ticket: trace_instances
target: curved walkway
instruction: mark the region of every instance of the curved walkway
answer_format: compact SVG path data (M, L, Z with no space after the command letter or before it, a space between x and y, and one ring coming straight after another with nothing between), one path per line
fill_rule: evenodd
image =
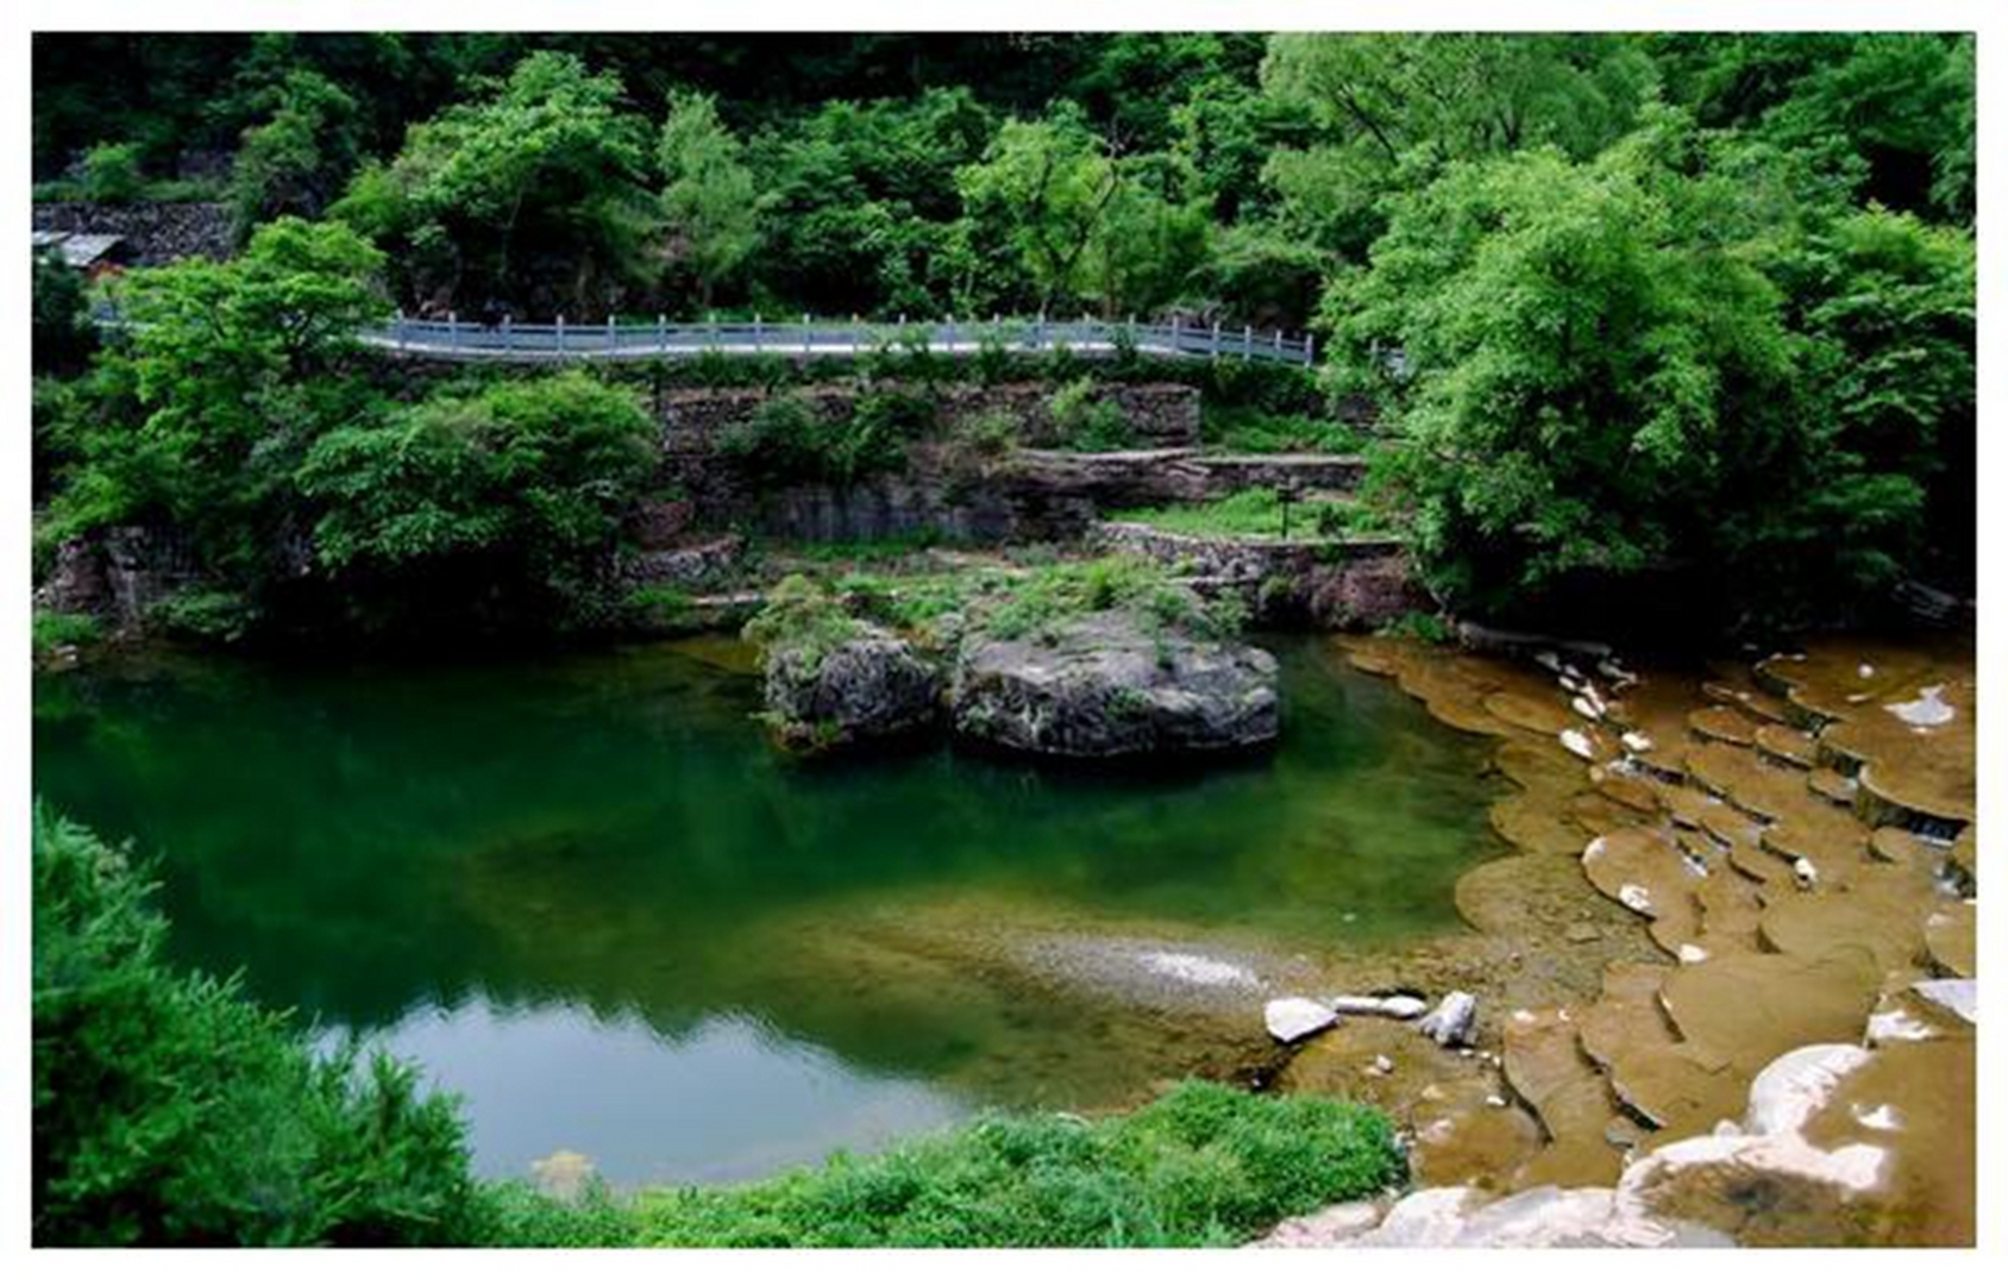
M363 342L373 347L441 359L518 362L760 356L852 359L883 351L919 350L952 357L970 357L990 349L1029 353L1067 350L1086 357L1107 358L1127 348L1154 356L1253 361L1310 366L1316 358L1314 338L1185 324L1147 324L1093 321L999 320L988 322L933 321L908 324L826 321L705 323L633 322L590 325L481 323L456 319L426 321L401 317L363 333Z

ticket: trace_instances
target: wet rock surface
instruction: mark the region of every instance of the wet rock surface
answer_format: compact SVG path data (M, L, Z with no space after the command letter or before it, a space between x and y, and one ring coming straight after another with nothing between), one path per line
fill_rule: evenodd
M1371 637L1344 642L1354 666L1392 678L1448 726L1495 739L1494 764L1520 791L1493 807L1492 827L1517 854L1478 866L1458 883L1457 905L1479 935L1414 964L1476 991L1489 1009L1462 1053L1356 1019L1311 1041L1282 1073L1283 1087L1343 1090L1386 1107L1407 1128L1418 1191L1391 1207L1284 1225L1276 1242L1360 1244L1947 1244L1973 1241L1975 947L1974 670L1970 640L1869 643L1842 636L1752 664L1720 663L1706 674L1633 672L1564 650L1515 661Z
M908 642L881 629L866 627L855 637L827 650L783 646L772 649L765 655L764 690L770 726L783 745L800 750L823 750L895 738L927 729L940 719L943 678L939 669Z
M1199 638L1168 629L1133 613L1109 610L1058 623L1050 632L1011 639L973 639L958 654L949 695L954 727L959 735L985 745L1033 755L1108 759L1150 753L1207 753L1255 748L1273 741L1280 731L1277 665L1271 654L1248 644Z

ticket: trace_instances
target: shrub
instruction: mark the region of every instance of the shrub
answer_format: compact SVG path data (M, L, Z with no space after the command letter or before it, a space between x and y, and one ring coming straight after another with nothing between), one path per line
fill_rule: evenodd
M748 640L770 650L795 652L812 665L819 665L825 655L859 635L860 625L845 609L842 603L817 581L796 573L784 579L771 590L760 612L747 622L741 634Z
M37 805L33 818L33 1235L37 1245L170 1244L438 1244L472 1235L478 1209L454 1102L444 1097L421 1098L414 1071L382 1056L361 1071L352 1050L318 1061L284 1018L252 1005L233 982L171 971L160 956L166 926L150 906L153 889L121 854Z
M84 155L82 165L82 190L85 200L107 204L126 204L139 200L145 194L146 182L141 171L140 157L142 149L138 143L104 143L91 148Z
M188 590L157 602L149 611L148 620L170 635L202 641L229 644L241 640L257 622L257 606L238 593L214 590Z
M90 644L102 635L102 623L95 616L36 609L32 616L32 651L39 655L58 648Z
M745 474L776 483L812 480L846 483L865 475L898 468L905 462L907 444L930 430L935 420L935 403L926 396L896 389L879 389L861 394L849 415L826 417L813 402L796 393L767 398L745 419L728 427L720 436L719 451Z
M1092 378L1081 376L1067 382L1054 393L1049 402L1058 443L1064 448L1085 452L1107 452L1133 448L1136 442L1135 435L1120 406L1102 396Z
M1059 564L1033 571L1013 581L1009 590L971 600L977 629L989 636L1009 640L1036 633L1048 636L1064 624L1088 614L1112 610L1134 610L1158 628L1187 630L1201 635L1223 637L1239 632L1244 617L1239 601L1226 596L1214 601L1203 601L1188 588L1176 582L1165 567L1139 557L1115 556L1097 560Z

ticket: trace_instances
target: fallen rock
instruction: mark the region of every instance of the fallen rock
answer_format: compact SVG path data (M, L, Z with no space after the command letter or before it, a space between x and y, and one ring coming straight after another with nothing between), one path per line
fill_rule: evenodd
M1465 1046L1472 1043L1477 1006L1475 997L1466 992L1456 991L1444 997L1435 1009L1417 1025L1419 1030L1443 1047Z
M1967 1022L1977 1024L1977 979L1938 979L1916 982L1911 988L1926 999L1956 1014Z
M1266 1235L1247 1246L1253 1248L1314 1248L1341 1245L1379 1226L1389 1207L1384 1200L1339 1203L1311 1214L1281 1221Z
M956 664L949 696L956 733L988 745L1031 754L1079 758L1109 758L1157 752L1202 753L1256 747L1273 741L1280 731L1276 660L1262 649L1235 642L1203 639L1162 627L1130 611L1107 611L1057 623L1051 630L1011 639L975 637L965 643Z
M1402 995L1382 997L1348 995L1332 998L1329 1006L1337 1013L1343 1015L1377 1016L1406 1020L1421 1016L1429 1007L1426 1002L1415 997Z
M1285 997L1268 1001L1264 1009L1264 1021L1269 1034L1280 1043L1293 1044L1339 1024L1339 1016L1329 1007L1311 999L1300 997Z

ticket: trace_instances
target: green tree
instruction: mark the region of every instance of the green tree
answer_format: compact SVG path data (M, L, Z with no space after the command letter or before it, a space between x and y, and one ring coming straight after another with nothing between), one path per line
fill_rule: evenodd
M1304 33L1273 36L1262 71L1263 86L1274 99L1301 104L1323 128L1326 141L1305 151L1279 153L1268 174L1288 205L1299 207L1298 226L1329 248L1358 251L1383 225L1376 205L1387 193L1419 185L1453 161L1543 146L1556 147L1572 157L1585 158L1627 130L1654 82L1651 58L1625 38L1605 35L1377 34Z
M104 359L117 385L129 389L130 412L108 414L86 430L78 443L84 460L59 506L58 519L73 530L126 519L162 519L189 533L209 567L231 579L256 579L285 543L293 465L321 430L365 410L366 398L340 371L361 327L381 318L386 309L377 281L383 256L346 227L287 217L258 228L242 256L225 262L194 259L125 275L115 297L128 327Z
M556 605L558 621L574 621L591 602L596 579L609 567L619 524L655 464L654 428L632 391L603 384L581 371L531 381L501 383L471 394L441 394L376 419L334 429L315 442L298 471L299 489L321 512L312 532L317 562L363 604L432 612L498 610L516 624Z
M465 308L509 305L519 313L603 313L628 289L651 280L649 244L656 230L656 200L644 184L649 170L646 121L625 108L623 84L612 74L594 74L574 55L541 51L522 58L503 81L409 129L403 149L391 164L366 166L330 211L390 252L411 300Z
M1338 388L1377 390L1398 433L1377 463L1377 479L1411 512L1413 543L1433 584L1457 605L1506 613L1535 607L1571 582L1687 571L1713 603L1777 620L1805 621L1851 607L1913 563L1924 531L1924 494L1962 432L1970 439L1971 243L1883 213L1852 214L1752 200L1739 145L1696 133L1675 113L1656 110L1642 130L1588 163L1546 150L1453 166L1430 188L1392 202L1393 217L1367 268L1341 273L1327 297L1327 319L1338 339Z
M757 247L759 242L757 199L752 172L742 161L742 145L719 120L714 99L702 94L679 93L672 95L656 151L665 183L661 200L672 260L688 266L699 282L701 307L710 308L717 285L730 276Z
M1392 411L1399 441L1381 460L1382 483L1396 488L1411 515L1413 545L1433 586L1460 606L1507 612L1586 570L1620 578L1715 548L1710 532L1744 513L1725 509L1721 493L1740 471L1779 477L1786 454L1794 364L1775 289L1725 247L1677 233L1683 224L1653 178L1660 139L1644 137L1586 165L1550 149L1450 167L1437 183L1393 202L1389 231L1374 246L1370 268L1339 274L1325 302L1343 389L1376 388Z
M82 159L82 192L86 200L104 204L127 204L138 200L144 195L146 184L141 167L142 147L137 143L106 143L90 148Z
M1931 226L1910 215L1872 209L1842 215L1780 245L1759 261L1785 292L1788 323L1807 340L1804 381L1821 480L1813 489L1831 523L1846 530L1832 549L1838 574L1877 582L1925 563L1957 589L1971 589L1974 571L1976 468L1975 244L1961 229Z
M65 264L57 251L46 251L34 255L31 284L32 294L31 364L35 374L73 374L81 370L98 344L95 329L91 319L82 275Z
M971 220L994 229L1020 262L1033 284L1041 311L1067 298L1074 289L1090 249L1121 186L1117 170L1076 111L1059 110L1038 121L1010 120L1003 126L980 162L958 170L957 183Z
M1193 193L1206 197L1218 219L1231 224L1272 210L1276 195L1263 178L1266 162L1279 150L1304 148L1314 142L1317 130L1310 107L1300 99L1265 94L1250 84L1225 77L1210 79L1195 87L1188 100L1171 111L1175 133L1171 151L1193 173Z
M1739 130L1796 157L1819 181L1852 197L1924 215L1970 221L1973 209L1974 45L1971 35L1911 33L1751 33L1654 37L1650 44L1673 100L1689 107L1705 127Z
M1072 284L1079 293L1096 298L1106 318L1152 313L1182 297L1210 257L1212 225L1204 198L1180 201L1164 193L1165 182L1153 180L1145 163L1155 156L1118 166L1118 184L1102 213Z
M360 115L354 98L316 72L297 70L267 97L269 118L245 132L234 166L230 194L239 240L247 240L255 225L286 214L317 218L353 172L360 156Z
M935 311L948 304L954 278L952 226L962 211L955 183L955 170L979 158L996 128L995 118L967 89L933 90L910 102L826 102L808 116L762 132L750 156L766 199L768 252L761 255L755 278L765 293L792 309L892 315Z

